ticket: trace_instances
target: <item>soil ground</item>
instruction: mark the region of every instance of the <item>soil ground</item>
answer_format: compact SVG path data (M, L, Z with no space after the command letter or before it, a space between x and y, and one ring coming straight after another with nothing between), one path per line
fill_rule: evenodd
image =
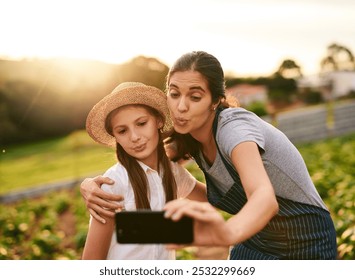
M202 260L227 260L228 258L229 252L229 248L227 247L199 247L197 250L196 255L197 259Z

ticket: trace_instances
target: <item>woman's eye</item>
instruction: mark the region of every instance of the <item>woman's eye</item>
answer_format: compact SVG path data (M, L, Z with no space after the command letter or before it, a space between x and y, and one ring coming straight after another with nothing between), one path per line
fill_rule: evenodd
M192 101L200 101L201 99L201 97L199 96L192 95L191 98Z
M116 132L120 135L122 135L127 131L125 130L119 130Z
M173 98L177 98L179 95L179 93L175 92L169 92L169 96Z

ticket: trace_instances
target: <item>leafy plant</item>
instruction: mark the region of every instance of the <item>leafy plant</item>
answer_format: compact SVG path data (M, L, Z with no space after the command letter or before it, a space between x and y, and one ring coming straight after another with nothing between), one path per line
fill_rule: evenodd
M89 215L84 204L79 191L79 185L72 190L52 192L36 199L28 199L8 205L0 204L0 260L13 259L80 259L86 238L89 220ZM338 252L339 259L350 260L355 259L355 146L355 134L336 138L309 144L298 145L298 148L303 156L316 187L329 209L333 218L337 234ZM196 259L196 248L188 247L177 252L177 259ZM186 167L200 180L204 180L203 174L194 163L189 162ZM222 212L223 217L227 219L231 216Z

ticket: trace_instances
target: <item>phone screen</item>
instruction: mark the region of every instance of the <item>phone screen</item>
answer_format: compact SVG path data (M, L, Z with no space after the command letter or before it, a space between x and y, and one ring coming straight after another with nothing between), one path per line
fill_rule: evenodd
M193 242L193 220L188 217L184 217L178 221L173 221L164 217L164 211L157 211L141 210L139 211L124 211L115 214L117 242L120 243L161 243L184 244L188 244Z

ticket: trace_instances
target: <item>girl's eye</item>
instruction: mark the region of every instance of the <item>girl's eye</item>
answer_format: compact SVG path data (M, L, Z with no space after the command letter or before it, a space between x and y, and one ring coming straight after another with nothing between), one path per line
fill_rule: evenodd
M144 122L140 122L136 125L140 126L144 126L147 122L145 120Z
M120 135L122 135L127 131L125 130L119 130L116 132Z

